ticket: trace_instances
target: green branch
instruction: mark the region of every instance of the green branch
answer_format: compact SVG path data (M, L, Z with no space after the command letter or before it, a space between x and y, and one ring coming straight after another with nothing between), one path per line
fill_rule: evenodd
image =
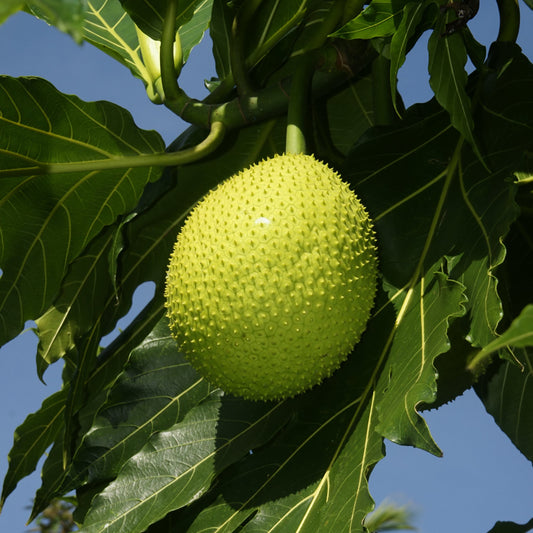
M222 142L226 129L222 122L213 122L209 134L202 142L195 146L181 151L139 155L135 156L116 156L116 158L104 159L67 163L40 163L34 166L12 170L8 169L0 170L0 175L16 176L21 175L39 175L81 172L103 171L117 169L123 169L145 167L158 167L179 166L191 163L204 157L215 150Z
M177 101L181 99L183 91L180 90L177 80L179 73L175 66L174 48L175 42L180 43L176 54L182 55L180 38L176 31L177 0L169 0L165 15L162 33L160 55L162 84L165 97L165 103ZM177 64L181 65L182 60Z
M520 11L518 3L518 0L497 0L498 10L499 8L500 26L497 40L500 42L510 42L515 43L518 36L520 25Z
M247 67L244 58L244 38L249 30L247 27L252 17L260 5L263 0L246 0L240 7L233 21L231 31L232 40L230 50L230 59L232 75L239 94L243 95L250 94L252 90L248 75Z

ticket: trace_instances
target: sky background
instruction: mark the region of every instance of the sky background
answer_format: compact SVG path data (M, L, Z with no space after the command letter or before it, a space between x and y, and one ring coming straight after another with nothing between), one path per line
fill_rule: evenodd
M414 524L422 533L487 533L499 519L524 523L533 518L533 468L495 424L473 392L469 392L450 404L424 414L434 438L444 453L444 458L437 458L419 450L387 443L387 457L377 465L370 479L370 491L378 504L385 499L411 506L414 512ZM129 110L140 128L157 130L168 144L187 126L163 107L153 105L147 98L141 81L134 78L126 68L89 44L78 46L67 36L26 14L18 13L0 27L0 74L15 76L33 75L47 78L62 92L77 95L85 100L110 100ZM14 432L28 414L37 410L44 399L60 388L60 365L55 365L45 374L46 386L37 379L35 368L36 337L30 329L0 350L0 477L2 481L7 469L7 455L12 445ZM427 39L422 39L399 73L399 88L407 105L428 100L432 95L427 80ZM0 517L0 533L24 533L30 529L25 526L34 493L40 485L39 470L21 482L7 501ZM200 99L207 94L202 82L215 74L209 39L205 39L193 52L180 79L182 87L191 95ZM496 37L499 27L495 0L482 0L480 12L469 25L477 39L487 45ZM521 1L522 21L519 43L528 57L533 58L533 13ZM133 305L134 310L151 294L149 287L139 291ZM128 316L119 326L127 324Z

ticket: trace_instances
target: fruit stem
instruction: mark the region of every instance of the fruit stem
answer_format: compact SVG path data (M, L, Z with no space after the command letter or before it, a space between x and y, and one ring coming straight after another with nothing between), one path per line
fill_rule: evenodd
M291 85L290 96L288 110L285 153L291 153L295 154L306 153L307 148L305 134L306 127L305 126L308 112L308 108L313 70L313 63L308 56L302 58L301 63L294 73Z
M163 90L165 97L165 101L175 102L182 98L182 92L177 82L182 63L182 54L180 38L176 30L177 0L169 0L164 19L161 40L160 62ZM176 48L178 57L174 59L174 46L175 42L180 45ZM180 67L177 70L175 59L178 59Z

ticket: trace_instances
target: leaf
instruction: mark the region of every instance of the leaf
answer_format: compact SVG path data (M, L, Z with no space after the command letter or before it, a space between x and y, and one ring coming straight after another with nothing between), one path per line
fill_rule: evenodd
M23 8L24 4L24 0L4 0L0 5L0 25L10 16Z
M285 0L281 2L274 0L260 3L259 7L249 22L252 26L253 30L247 32L246 53L246 63L251 67L255 66L264 56L270 50L293 30L294 30L303 19L308 8L308 4L307 0Z
M414 34L427 6L428 2L409 2L404 6L402 19L397 29L392 36L390 44L390 84L394 107L397 113L399 114L397 107L397 75L405 60L408 49L409 41Z
M235 6L230 4L224 0L214 0L213 3L212 17L210 27L210 35L213 45L213 53L217 75L220 80L227 78L231 73L230 45L231 39L231 28L235 12Z
M205 31L209 28L213 4L213 0L201 0L197 4L192 17L189 21L182 23L179 27L179 32L181 43L184 63L188 59L191 51L201 41Z
M532 9L533 9L533 0L524 0L525 4Z
M62 281L61 291L51 307L40 317L35 321L38 329L39 340L37 360L38 375L41 379L46 368L74 348L78 339L90 329L105 298L110 289L111 280L109 272L108 256L113 242L114 233L112 226L92 241L88 247L71 265L65 277Z
M533 430L530 413L533 406L533 350L526 348L514 349L514 357L520 362L521 367L509 361L503 362L496 372L477 386L476 391L481 398L487 410L494 418L499 427L503 430L517 448L533 463Z
M403 8L408 2L401 0L373 0L359 15L331 35L334 37L349 39L370 39L392 35L397 29L402 19Z
M372 389L372 383L381 362L378 357L384 346L383 328L391 325L394 319L389 307L376 320L372 320L361 341L339 371L309 392L285 402L284 410L292 414L287 424L283 426L268 444L252 451L220 475L210 491L183 511L170 515L167 523L180 523L188 533L212 530L231 532L246 524L246 530L274 530L278 527L287 531L363 531L362 518L373 506L368 490L367 474L383 455L381 436L375 431L376 415Z
M483 358L488 355L508 347L521 348L529 347L533 346L533 304L525 307L518 317L514 319L509 328L498 337L484 347L476 354L476 358Z
M80 43L82 39L82 28L84 16L84 9L88 0L32 0L26 4L26 8L35 15L46 20L60 30L69 33L76 42Z
M16 429L12 448L8 456L9 466L4 480L0 508L2 507L7 497L15 488L19 481L34 471L41 457L58 436L63 425L64 403L67 391L63 389L45 399L40 409L35 413L29 415L23 423Z
M472 146L476 146L474 135L474 126L471 101L466 91L467 75L465 68L467 57L464 41L457 32L450 35L443 35L444 29L444 18L441 23L432 33L428 41L430 85L438 101L450 114L452 124L465 138Z
M86 334L97 339L96 333L103 334L108 333L119 318L129 309L134 291L142 283L150 280L156 283L155 297L125 331L99 355L97 365L86 378L82 386L87 403L78 414L77 419L81 427L80 434L84 435L93 425L96 414L104 407L111 386L122 372L131 352L155 326L164 312L163 285L168 259L180 227L191 208L201 196L220 181L268 152L271 146L265 147L265 143L275 123L271 123L246 128L226 138L219 158L203 160L178 169L180 180L176 186L176 169L166 169L163 179L147 185L137 216L124 225L124 238L127 245L118 258L117 280L119 299L109 283L108 290L101 286L102 292L94 301L99 302L92 313L84 313L93 324ZM58 450L47 459L43 473L43 484L38 493L33 512L34 516L44 508L52 498L64 495L87 477L87 462L77 464L78 457L87 456L88 452L83 447L74 452L70 469L63 473L62 462L56 458L62 454L63 444L59 443ZM205 135L199 128L191 127L171 149L178 150L196 142L195 132ZM79 320L75 312L80 307L74 306L64 322ZM85 355L96 363L97 351ZM107 266L102 264L102 275L107 275ZM84 345L82 340L77 340L81 350ZM68 328L76 329L75 324ZM100 245L95 241L95 248Z
M155 432L167 429L181 420L188 411L208 395L210 387L189 365L178 351L176 344L170 335L165 317L147 338L132 352L127 366L109 392L106 402L100 409L76 454L73 467L79 479L72 482L72 486L78 486L86 476L89 482L101 481L115 477L127 459L137 453Z
M130 69L133 75L147 82L151 81L150 76L142 61L138 39L133 21L124 10L119 0L92 0L87 3L83 33L83 38Z
M533 528L533 518L527 523L523 524L519 524L512 522L497 522L495 525L488 533L526 533L530 532Z
M329 130L333 144L341 153L346 154L367 129L374 125L373 98L373 86L371 77L367 76L351 84L345 89L328 100L327 105Z
M48 308L57 294L68 265L105 226L113 223L118 216L131 210L137 202L146 183L158 177L159 172L148 168L93 171L82 171L84 162L164 151L159 134L137 130L129 113L107 102L86 103L73 96L63 95L42 79L2 77L0 81L0 105L2 126L0 133L2 176L0 188L0 226L2 230L2 245L0 259L3 275L0 281L0 344L17 334L25 321L39 316ZM60 173L74 163L82 164L78 172ZM44 168L49 173L42 175L35 173ZM25 213L24 221L18 216L22 209Z
M449 324L453 318L464 315L464 287L439 272L439 264L427 269L423 276L402 295L393 295L392 300L399 300L398 316L387 364L386 376L382 376L377 389L377 405L380 421L377 428L380 433L393 442L422 448L437 456L443 455L428 431L427 425L417 412L417 408L423 403L430 404L435 400L437 389L437 375L434 364L436 357L449 350L450 344L447 335ZM398 398L403 398L402 402L398 402Z
M128 13L135 23L142 31L153 39L157 40L161 40L162 29L164 18L166 12L168 0L120 0L123 9ZM179 0L177 5L176 22L176 28L180 28L190 21L198 11L203 12L204 6L211 6L213 0Z
M497 118L499 125L481 129L487 134L481 137L492 171L488 172L469 148L463 146L450 126L445 113L439 112L434 102L410 108L402 122L390 127L369 130L348 155L343 176L350 181L375 221L384 283L390 302L394 307L397 317L389 336L390 350L378 384L377 408L380 418L379 432L392 440L418 446L439 453L416 409L420 404L433 402L436 389L436 374L433 364L435 357L446 358L449 345L447 332L450 321L467 311L471 317L466 339L472 344L482 346L494 339L501 316L501 304L494 272L506 256L502 241L518 214L514 200L515 188L507 176L512 176L530 142L521 129L510 131L515 107L501 103L501 98L522 104L521 111L531 105L531 66L516 59L514 71L500 77L497 83L492 75L480 95L482 103L476 117L482 124ZM511 79L521 79L520 90L504 96Z
M101 531L109 532L126 530L132 533L144 531L150 524L166 515L170 511L185 505L197 498L207 489L215 474L237 459L248 453L250 448L250 441L260 443L271 434L272 430L284 423L286 417L277 406L261 403L247 403L238 418L231 417L227 419L219 415L227 402L218 395L214 395L189 411L182 422L167 430L154 435L143 449L126 463L116 480L94 499L85 521L83 531L90 533Z

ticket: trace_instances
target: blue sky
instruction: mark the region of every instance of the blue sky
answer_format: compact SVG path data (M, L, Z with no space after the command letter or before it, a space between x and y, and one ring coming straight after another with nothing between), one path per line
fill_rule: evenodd
M419 450L387 444L387 457L377 465L370 479L371 491L377 503L387 498L402 504L411 504L415 513L415 524L423 533L487 533L497 520L511 520L522 524L533 517L533 468L498 428L475 395L471 391L447 406L424 414L435 439L445 455L439 459ZM60 91L79 95L84 100L110 100L130 110L140 128L158 130L168 143L186 126L161 106L155 106L147 99L141 82L130 75L129 71L90 45L78 46L67 36L21 12L8 20L0 29L0 73L13 76L32 75L48 78ZM35 336L30 330L0 350L0 415L3 430L0 434L0 479L4 477L7 467L7 455L12 443L14 431L26 415L38 409L43 399L59 388L59 368L52 368L45 376L47 387L37 379L35 369ZM37 473L20 483L15 493L10 496L0 517L0 532L23 533L32 497L39 485L39 477ZM426 51L422 41L400 72L400 89L408 104L426 100L431 96L425 73ZM182 85L188 93L200 98L207 94L202 80L211 76L214 70L209 44L206 40L194 51L182 76ZM478 39L487 44L496 36L498 21L495 0L486 0L470 27ZM519 42L528 56L533 59L533 13L522 4L523 20Z

